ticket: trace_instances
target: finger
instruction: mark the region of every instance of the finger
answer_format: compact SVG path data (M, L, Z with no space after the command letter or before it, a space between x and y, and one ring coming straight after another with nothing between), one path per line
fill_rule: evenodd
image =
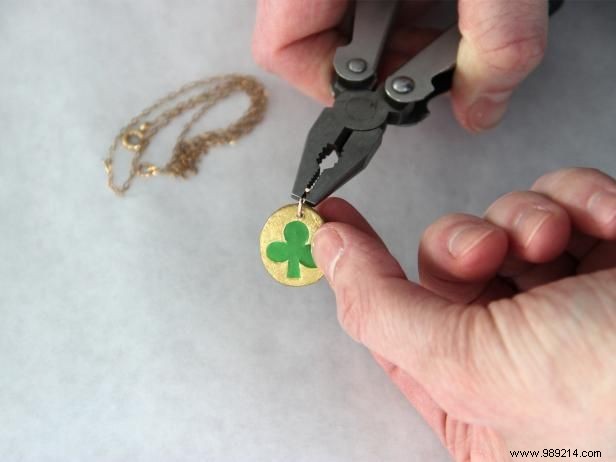
M548 5L546 1L530 0L459 0L459 25L462 36L458 52L452 92L454 112L463 126L472 131L481 131L492 127L498 123L504 114L509 100L515 87L537 66L543 56L547 39Z
M463 214L452 214L441 218L426 229L421 241L419 251L419 272L421 284L431 291L453 302L466 303L475 299L482 293L489 282L496 274L502 263L508 248L507 234L500 228L477 217Z
M433 394L434 399L446 410L456 408L461 414L474 412L459 405L461 401L476 399L477 382L483 375L482 369L474 366L479 362L473 356L476 349L467 344L481 338L482 345L488 344L491 352L499 349L489 318L483 308L455 305L406 279L398 263L378 240L346 224L338 223L326 223L317 232L313 241L313 255L335 293L340 323L350 336L389 361L399 366ZM462 384L454 397L448 384L453 382ZM475 330L480 330L482 335L476 336Z
M571 168L556 171L545 175L538 179L533 186L531 190L543 193L564 208L569 215L575 227L584 233L597 238L612 240L616 239L616 181L604 173L595 169L581 168Z
M318 265L323 271L336 294L341 324L353 338L365 344L391 361L396 360L383 352L383 345L377 345L388 341L378 337L379 330L385 327L380 323L388 321L381 318L380 311L390 317L403 317L407 310L406 304L416 300L424 303L430 308L445 306L446 302L433 294L407 281L399 264L381 243L375 238L345 223L326 223L317 232L313 240L313 254Z
M374 358L390 378L422 416L433 430L443 439L444 417L444 412L432 399L423 387L397 366L378 354L373 352ZM328 222L342 222L350 225L381 242L380 238L368 222L354 207L344 200L339 198L328 198L317 207L319 214Z
M568 215L564 209L548 198L538 193L525 191L526 192L513 192L505 195L496 200L488 209L485 214L485 219L504 230L509 238L511 254L521 260L534 263L540 263L550 261L565 251L570 235L571 227Z
M315 208L317 211L326 222L339 222L348 224L376 239L382 243L381 239L376 232L368 222L353 206L343 199L334 197L329 197Z
M342 39L335 28L343 17L347 6L347 0L328 1L324 0L301 1L291 0L259 0L257 7L256 22L253 38L253 54L257 63L267 70L277 74L299 88L302 91L326 104L330 104L332 100L330 85L333 55L336 47L341 44Z

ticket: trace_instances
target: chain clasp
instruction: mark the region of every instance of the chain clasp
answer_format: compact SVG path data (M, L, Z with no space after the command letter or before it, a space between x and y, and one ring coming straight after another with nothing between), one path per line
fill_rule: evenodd
M140 152L144 147L145 143L144 143L146 132L150 126L147 122L140 124L138 129L129 130L124 133L122 137L122 143L125 148L131 151Z

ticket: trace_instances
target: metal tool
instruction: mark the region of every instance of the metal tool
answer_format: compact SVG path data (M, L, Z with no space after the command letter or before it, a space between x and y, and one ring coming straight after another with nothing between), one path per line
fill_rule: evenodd
M359 1L355 1L353 36L350 43L337 49L333 62L335 74L332 86L335 96L334 105L323 110L309 132L292 191L293 199L315 206L365 168L379 147L387 125L412 125L424 119L429 113L427 105L432 98L450 89L459 42L461 37L457 25L452 25L429 45L377 86L377 70L379 59L397 7L397 1L388 0L374 1ZM550 14L559 8L563 0L550 1Z

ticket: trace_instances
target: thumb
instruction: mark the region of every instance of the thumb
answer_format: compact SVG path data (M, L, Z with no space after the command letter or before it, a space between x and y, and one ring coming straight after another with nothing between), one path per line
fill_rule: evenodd
M453 305L429 291L407 280L399 264L378 239L343 223L327 223L318 230L313 240L313 255L317 264L324 272L336 296L339 322L349 335L389 361L397 365L411 375L424 386L432 388L451 379L468 383L468 362L461 357L469 350L458 343L463 340L463 331L469 327L467 321L463 323L468 306Z
M514 88L539 64L543 56L547 40L548 2L544 0L459 0L459 26L463 37L458 50L457 62L452 91L454 111L460 122L469 130L478 132L492 127L498 123L503 116Z

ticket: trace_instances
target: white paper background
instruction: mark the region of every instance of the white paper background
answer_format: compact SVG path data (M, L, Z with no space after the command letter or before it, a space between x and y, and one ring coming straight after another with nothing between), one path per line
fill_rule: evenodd
M263 271L258 255L258 232L269 213L287 201L307 130L321 107L255 67L249 52L255 5L249 1L1 1L0 11L0 459L4 461L448 461L446 450L364 350L346 337L337 326L333 297L325 283L298 291L277 285ZM616 52L616 2L568 2L553 21L549 53L542 67L518 90L506 121L497 129L483 136L467 135L453 120L446 97L432 103L432 116L414 128L389 128L382 147L367 170L339 192L367 216L412 277L416 274L416 245L423 229L441 214L453 211L480 213L498 194L527 187L543 172L567 165L590 165L616 174ZM186 82L204 76L237 71L258 75L267 85L271 104L263 125L236 146L215 149L201 164L200 175L185 182L164 178L138 182L123 200L106 190L102 159L114 134L130 117L156 98ZM242 101L238 98L216 109L202 127L221 125L240 114ZM176 134L168 133L154 143L153 158L164 159Z

